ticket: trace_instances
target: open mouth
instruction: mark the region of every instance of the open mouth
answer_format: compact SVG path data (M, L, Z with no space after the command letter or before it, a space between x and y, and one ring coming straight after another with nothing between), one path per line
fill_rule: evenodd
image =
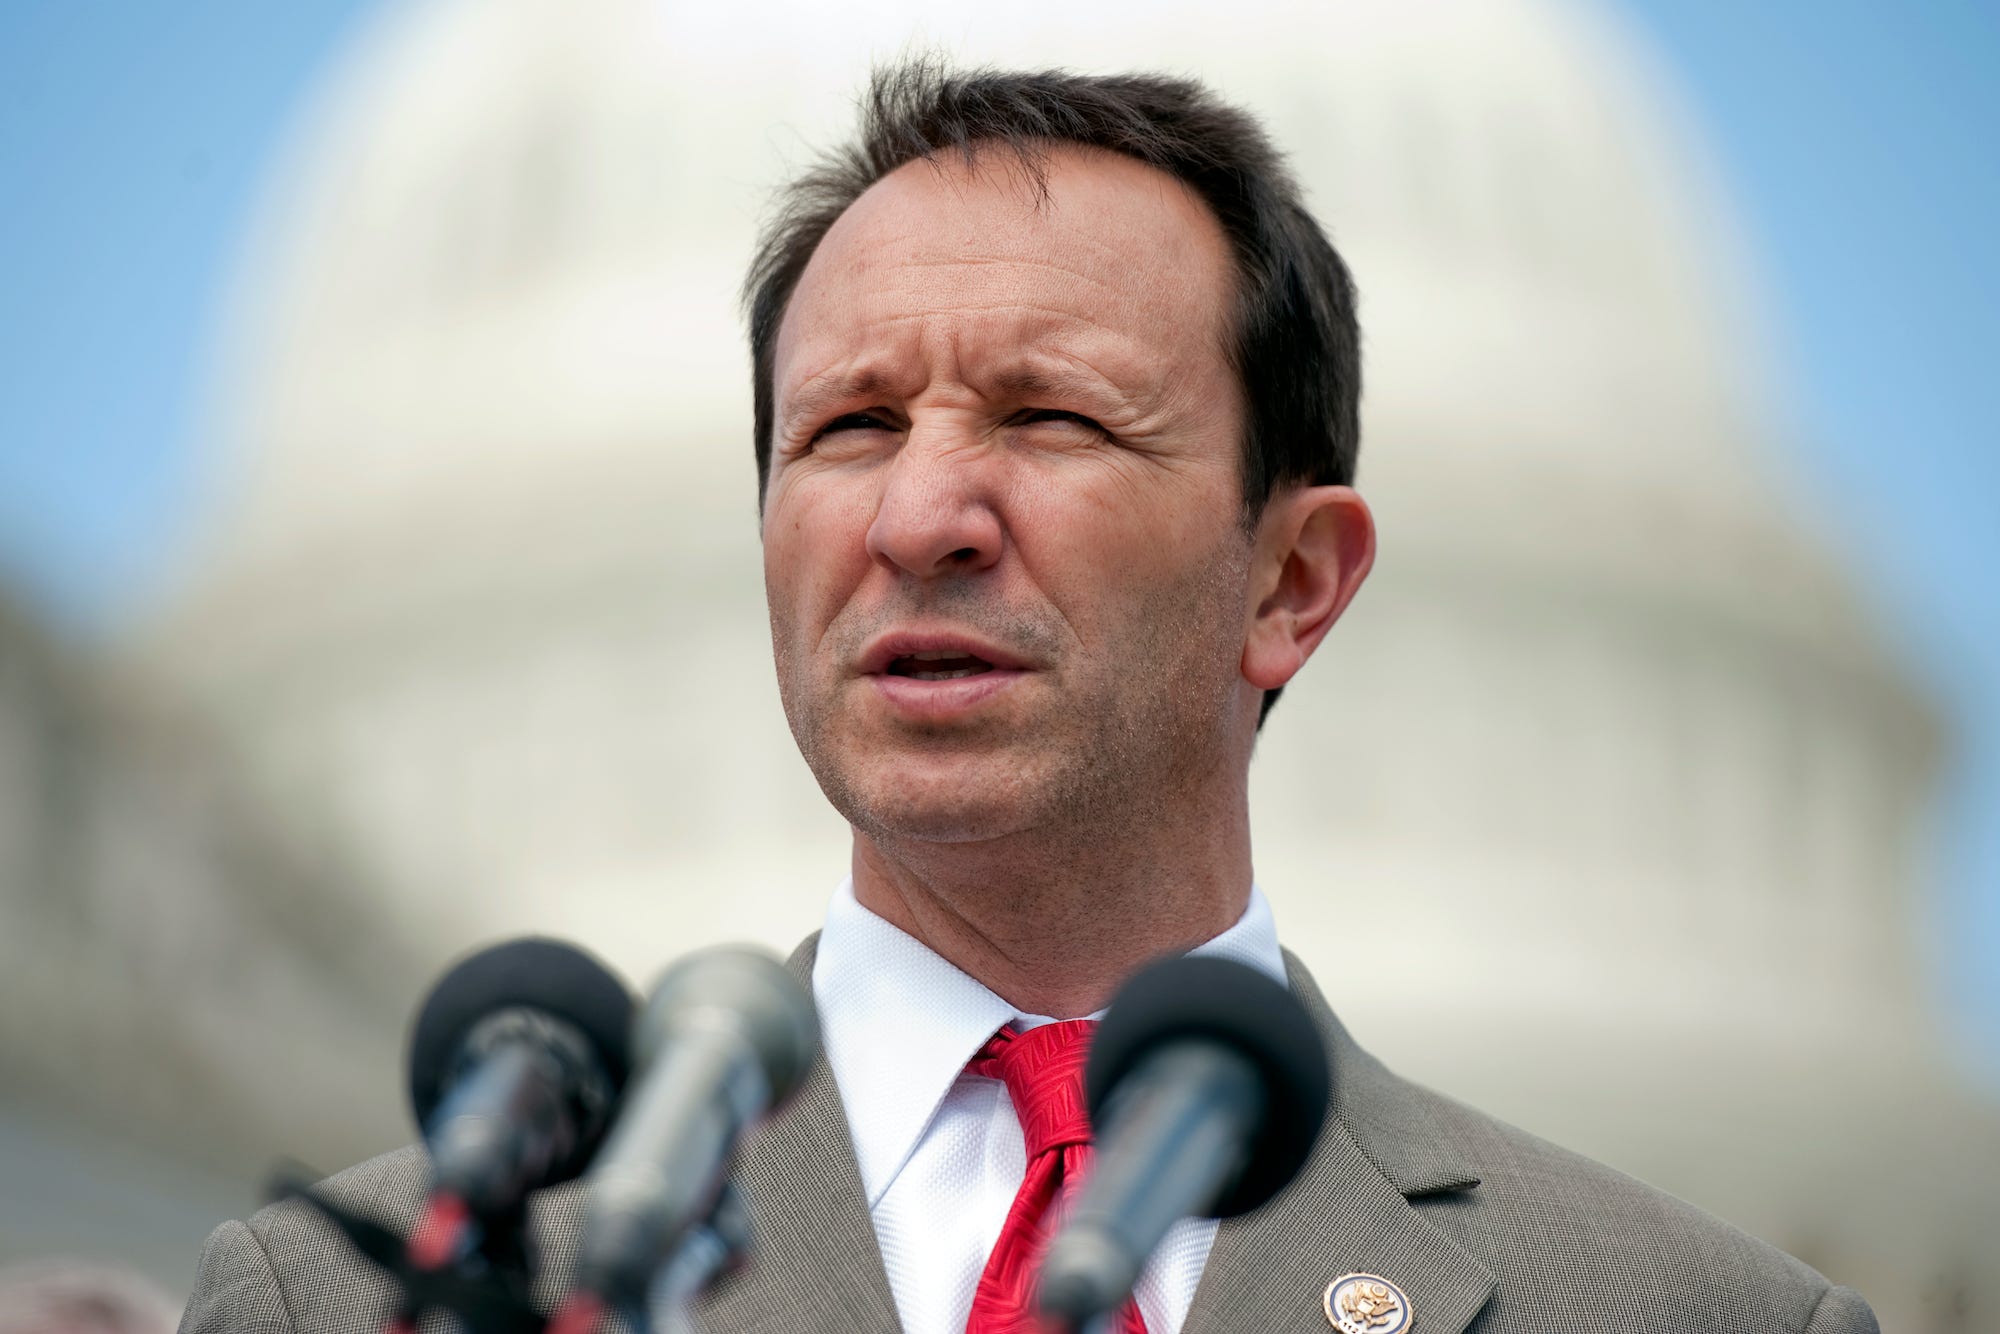
M927 651L896 657L885 668L887 674L923 681L942 681L982 674L993 670L993 664L976 656L953 651Z

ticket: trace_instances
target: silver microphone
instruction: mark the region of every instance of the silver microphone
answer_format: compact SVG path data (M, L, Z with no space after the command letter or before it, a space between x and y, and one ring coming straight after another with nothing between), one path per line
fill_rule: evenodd
M708 1221L721 1198L736 1144L744 1131L784 1103L803 1080L819 1052L818 1022L811 996L772 954L751 946L723 946L696 952L664 973L635 1029L633 1079L609 1139L590 1170L577 1272L577 1291L631 1316L643 1312L650 1283L694 1229Z

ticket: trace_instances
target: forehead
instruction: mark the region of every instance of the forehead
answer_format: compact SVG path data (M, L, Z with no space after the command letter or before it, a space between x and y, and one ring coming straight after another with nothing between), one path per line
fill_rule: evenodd
M1106 375L1154 375L1189 359L1220 359L1235 278L1226 235L1205 203L1173 176L1120 154L1058 146L1043 159L1040 185L1010 149L986 149L969 163L960 155L911 162L882 178L842 214L816 250L787 309L775 350L778 393L875 348L901 343L948 343L960 358L991 359L1013 352L1052 353L1060 360L1079 358Z

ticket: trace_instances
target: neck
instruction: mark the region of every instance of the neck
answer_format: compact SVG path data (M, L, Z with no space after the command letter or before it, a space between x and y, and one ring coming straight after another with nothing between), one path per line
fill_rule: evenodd
M1233 926L1247 906L1252 873L1246 793L1204 818L1151 822L1146 829L1035 831L982 842L940 844L855 832L852 870L856 897L860 904L912 936L1024 1012L1071 1019L1102 1009L1125 978L1152 959L1189 950Z

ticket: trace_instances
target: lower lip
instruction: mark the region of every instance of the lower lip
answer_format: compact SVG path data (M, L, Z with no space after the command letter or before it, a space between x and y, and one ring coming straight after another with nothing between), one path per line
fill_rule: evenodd
M1027 674L1023 670L995 668L975 675L939 680L926 680L884 673L872 676L876 692L899 714L912 720L938 722L951 720L967 714Z

